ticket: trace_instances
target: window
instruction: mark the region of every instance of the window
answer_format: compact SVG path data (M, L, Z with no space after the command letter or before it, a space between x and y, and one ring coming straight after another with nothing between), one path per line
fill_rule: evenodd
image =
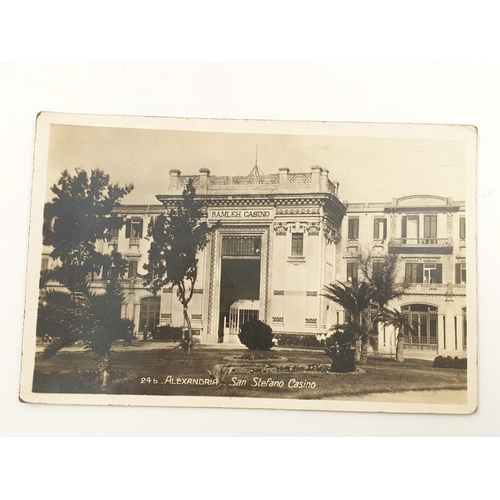
M292 233L292 250L291 255L294 256L303 256L303 233Z
M423 275L424 283L442 283L442 264L423 264Z
M140 315L139 330L144 333L153 333L155 329L158 325L160 320L160 297L149 297L141 299L140 310Z
M356 262L348 262L347 265L347 280L350 281L354 278L358 279L358 263Z
M348 221L348 239L358 240L359 236L359 218L357 217L355 218L349 218Z
M455 283L458 284L466 284L466 263L459 263L455 264Z
M419 236L419 216L417 215L415 216L402 216L402 221L401 238L408 241L404 243L417 243Z
M49 267L49 257L43 256L41 262L41 271L47 271Z
M407 263L405 267L405 278L407 282L412 283L442 283L442 264L431 264L411 263Z
M222 236L222 256L259 256L261 252L261 236L243 236L239 235L231 236Z
M113 238L118 238L119 236L119 229L115 228L111 228L110 231L110 237Z
M373 238L376 240L382 239L386 239L387 237L387 220L384 218L378 218L374 219L374 231Z
M416 263L407 263L405 267L405 280L410 283L423 283L423 265Z
M424 215L424 239L437 239L437 215ZM432 243L432 241L426 241L426 243Z
M373 262L373 277L375 278L379 278L379 279L383 276L384 264L383 262Z
M143 227L143 223L142 219L128 219L126 222L126 238L142 238Z
M406 325L403 330L405 347L411 349L426 349L435 350L438 346L437 329L438 311L437 307L424 304L414 304L402 307L403 315L412 326L412 331Z
M459 236L461 240L465 240L466 238L466 219L465 217L461 217L460 220L460 224L459 228L460 236Z
M130 262L129 260L128 274L128 278L134 278L137 276L138 262L138 261L131 260Z

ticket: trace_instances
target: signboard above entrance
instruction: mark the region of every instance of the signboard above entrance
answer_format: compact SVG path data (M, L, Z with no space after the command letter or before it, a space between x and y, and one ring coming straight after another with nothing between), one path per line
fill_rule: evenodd
M267 207L260 207L256 208L246 208L242 209L226 208L208 208L208 220L219 220L223 221L230 220L232 221L237 220L241 221L245 220L249 220L253 221L258 220L271 220L275 218L275 208L273 207L265 208Z

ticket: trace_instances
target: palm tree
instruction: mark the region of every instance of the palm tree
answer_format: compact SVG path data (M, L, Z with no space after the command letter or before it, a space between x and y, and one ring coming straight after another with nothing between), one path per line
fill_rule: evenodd
M371 284L375 291L373 298L373 303L377 305L379 311L383 311L392 300L402 297L406 292L411 283L399 278L399 270L401 266L401 257L397 254L374 255L370 252L360 252L359 265L363 278ZM378 351L378 330L373 328L373 321L377 319L367 315L366 320L371 323L371 335L370 339L373 343L372 346L374 351Z
M122 319L120 315L123 298L123 290L117 279L110 279L106 286L104 294L94 294L87 285L80 291L71 292L57 291L46 291L39 308L38 323L39 334L49 331L59 338L44 350L44 357L52 357L61 349L78 341L82 341L87 349L93 350L99 357L97 365L98 371L101 375L101 390L105 392L109 380L110 366L110 349L113 341L123 339L130 342L132 338L133 323L127 319Z
M408 319L407 315L396 309L388 309L384 308L379 314L378 318L386 325L393 327L396 333L396 362L404 362L404 330L407 329L410 334L416 331L415 329Z
M360 281L354 276L349 282L345 283L338 281L332 283L324 287L325 291L324 296L344 308L351 316L351 322L357 325L362 333L356 343L357 349L357 360L366 365L367 353L367 345L368 331L362 320L364 312L368 309L374 298L375 290L373 286L367 281Z

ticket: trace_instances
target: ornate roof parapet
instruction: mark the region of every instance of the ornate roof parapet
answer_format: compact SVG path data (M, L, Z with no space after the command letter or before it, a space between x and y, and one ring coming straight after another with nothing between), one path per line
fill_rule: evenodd
M278 168L278 174L240 176L212 176L207 168L199 169L199 175L182 175L178 169L170 169L170 182L167 195L180 195L190 179L193 179L193 185L199 194L213 195L222 194L248 194L267 193L271 194L316 193L328 193L338 198L338 191L339 183L331 181L328 177L329 171L319 166L313 166L310 173L290 173L290 169L286 167Z

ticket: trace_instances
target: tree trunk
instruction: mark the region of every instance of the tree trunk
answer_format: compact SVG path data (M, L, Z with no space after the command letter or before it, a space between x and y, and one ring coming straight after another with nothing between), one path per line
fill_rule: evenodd
M366 336L367 337L362 340L361 347L360 364L362 365L366 365L367 361L368 347L368 337Z
M361 343L362 345L361 339L357 339L355 343L355 358L354 358L356 363L359 363L361 359Z
M184 317L187 327L187 331L183 332L183 347L185 354L190 355L193 346L192 331L191 322L189 316L187 305L183 305L183 313Z
M378 335L371 335L369 339L370 345L372 348L374 355L377 356L379 355L378 344Z
M101 375L101 391L104 392L106 391L109 377L110 361L110 356L109 351L100 357L98 363L98 370Z
M402 335L398 335L396 343L396 362L403 362L404 360L404 340Z

